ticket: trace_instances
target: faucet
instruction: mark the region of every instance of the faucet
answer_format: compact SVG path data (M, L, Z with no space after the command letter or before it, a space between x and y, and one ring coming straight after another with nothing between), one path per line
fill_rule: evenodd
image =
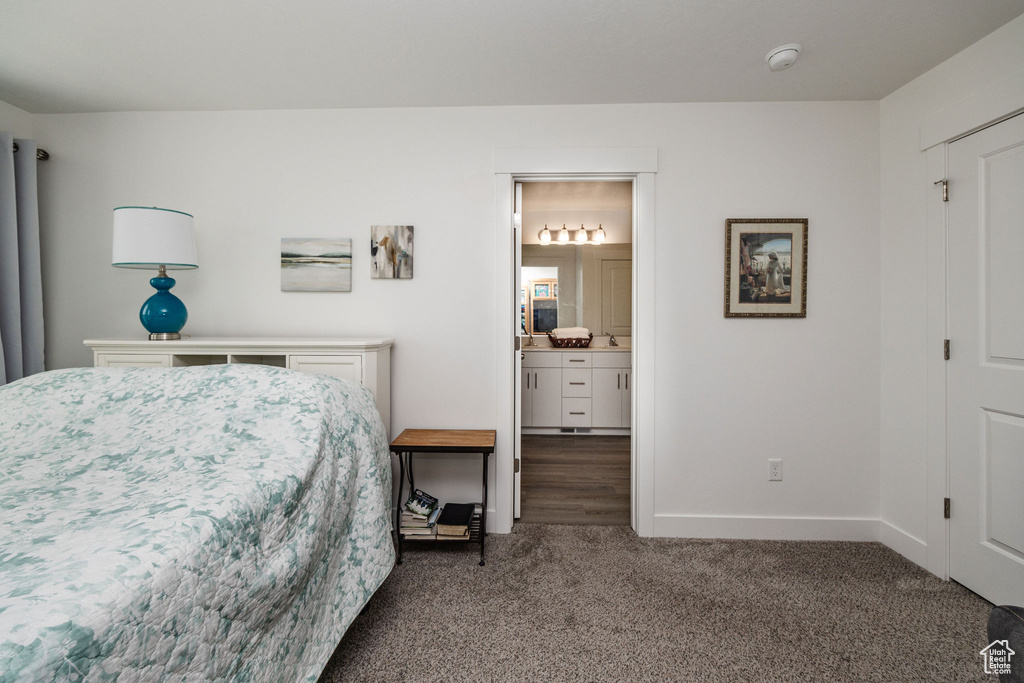
M617 347L618 345L615 339L614 335L609 335L609 341L608 346L613 347Z
M532 332L528 332L527 334L529 335L529 340L527 344L524 345L528 346L532 346L530 347L536 346L536 345Z

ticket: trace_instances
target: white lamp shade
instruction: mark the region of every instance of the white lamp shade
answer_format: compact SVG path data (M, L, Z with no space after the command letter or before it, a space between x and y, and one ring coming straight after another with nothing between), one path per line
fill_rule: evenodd
M155 269L162 265L169 270L198 268L198 262L194 233L193 216L184 212L154 207L119 207L114 209L113 232L113 250L112 265L118 267L144 269Z

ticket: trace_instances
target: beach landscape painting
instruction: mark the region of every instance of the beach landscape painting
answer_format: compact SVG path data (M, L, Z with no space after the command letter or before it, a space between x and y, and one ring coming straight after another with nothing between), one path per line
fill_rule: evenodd
M351 292L352 274L352 238L334 239L312 238L281 238L281 291L305 291Z

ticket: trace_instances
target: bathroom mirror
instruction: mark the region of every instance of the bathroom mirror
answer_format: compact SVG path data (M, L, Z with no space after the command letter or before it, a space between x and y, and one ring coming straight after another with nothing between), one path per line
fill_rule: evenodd
M555 327L586 327L595 335L631 335L633 192L633 182L619 180L537 181L522 183L522 268L520 324L522 333L542 334ZM569 243L558 243L563 226Z
M632 276L631 244L581 245L541 245L523 244L520 294L520 325L522 334L543 334L557 327L587 327L595 336L606 335L629 336L631 332Z

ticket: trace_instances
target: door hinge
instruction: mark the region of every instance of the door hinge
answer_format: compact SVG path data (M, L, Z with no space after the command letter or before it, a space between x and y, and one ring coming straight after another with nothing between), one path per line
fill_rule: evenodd
M943 346L943 354L946 361L950 360L950 340L945 338Z
M515 458L514 461L514 473L519 473L521 468L521 459L519 458Z
M948 179L944 178L934 182L933 184L937 185L942 184L942 199L945 203L949 201L949 186Z
M944 498L944 519L950 519L950 511L951 505L950 498L946 497L948 498Z

